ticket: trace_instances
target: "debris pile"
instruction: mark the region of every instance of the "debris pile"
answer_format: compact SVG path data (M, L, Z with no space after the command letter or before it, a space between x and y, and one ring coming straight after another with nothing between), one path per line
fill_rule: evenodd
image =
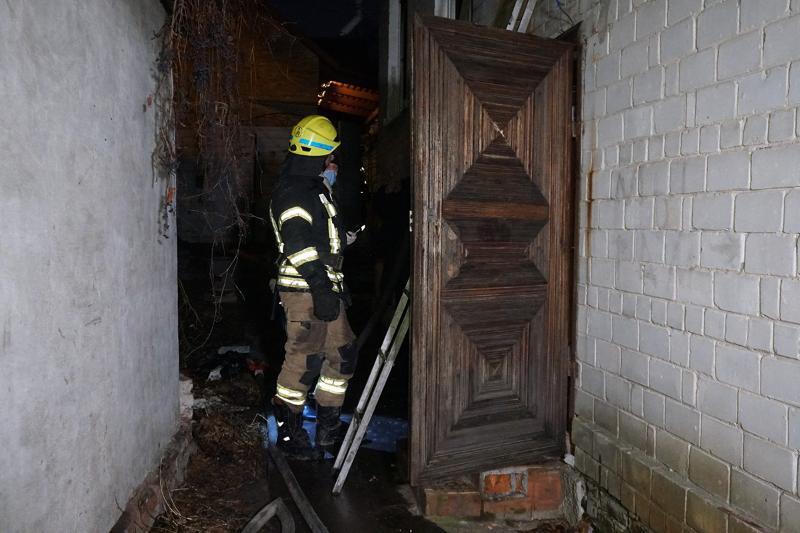
M244 358L239 363L223 365L225 377L212 382L202 378L195 380L194 420L193 437L198 450L189 463L185 484L166 495L168 511L158 518L151 532L227 532L240 531L257 511L270 501L267 479L267 467L258 426L258 415L261 411L262 391L257 373L263 374L263 367ZM224 356L231 356L235 353L225 352Z

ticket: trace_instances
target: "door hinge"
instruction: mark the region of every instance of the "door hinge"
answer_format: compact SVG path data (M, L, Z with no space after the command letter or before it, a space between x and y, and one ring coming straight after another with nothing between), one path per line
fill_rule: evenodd
M577 138L577 134L576 111L576 106L573 104L571 107L571 134L572 138Z

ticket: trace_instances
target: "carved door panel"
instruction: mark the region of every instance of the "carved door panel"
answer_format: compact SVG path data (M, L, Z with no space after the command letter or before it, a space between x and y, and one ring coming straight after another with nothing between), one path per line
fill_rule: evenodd
M433 479L558 456L563 450L567 412L572 280L571 102L573 46L567 43L433 17L416 19L414 28L412 130L414 177L414 254L412 356L412 482L418 484Z

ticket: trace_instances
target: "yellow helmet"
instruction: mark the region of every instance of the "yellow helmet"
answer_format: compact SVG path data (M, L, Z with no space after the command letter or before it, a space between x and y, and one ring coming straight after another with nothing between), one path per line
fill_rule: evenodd
M289 152L304 156L324 156L330 154L341 144L338 138L337 131L329 119L323 116L317 115L311 115L304 118L293 127L289 147Z

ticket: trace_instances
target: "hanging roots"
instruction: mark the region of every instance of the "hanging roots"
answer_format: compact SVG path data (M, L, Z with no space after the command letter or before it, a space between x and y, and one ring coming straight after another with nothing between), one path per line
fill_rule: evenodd
M216 254L232 257L231 265L223 274L222 286L237 289L233 280L240 246L246 236L250 209L242 174L241 114L246 107L240 101L240 63L246 55L241 53L243 34L263 36L265 45L269 49L269 35L278 25L264 13L259 0L175 0L172 16L157 35L161 48L156 67L158 88L155 99L159 118L154 165L160 175L169 176L163 212L162 236L167 237L170 215L174 212L175 190L178 162L195 155L197 172L202 179L202 191L195 199L199 200L202 216L213 235L211 265ZM210 338L214 323L219 319L220 306L217 298L213 320L204 334L201 328L195 328L196 336L184 343L194 352ZM213 286L216 277L211 266L210 271Z

